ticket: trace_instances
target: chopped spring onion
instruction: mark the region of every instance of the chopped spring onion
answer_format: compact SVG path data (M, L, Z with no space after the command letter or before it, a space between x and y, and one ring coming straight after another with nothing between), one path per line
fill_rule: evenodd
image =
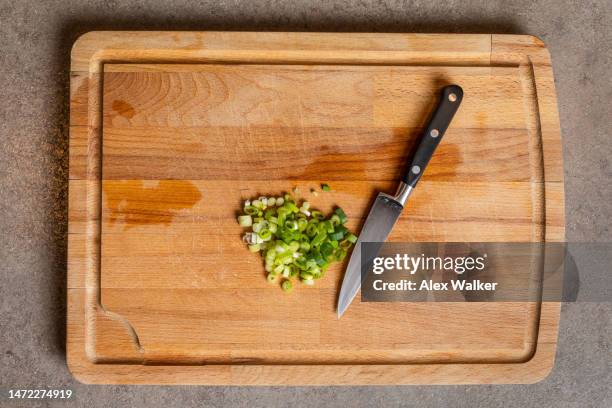
M340 232L336 232L332 233L329 235L330 239L334 241L335 242L337 242L343 238L344 234L343 232L339 231Z
M252 226L252 216L250 215L243 215L238 217L238 222L241 227L248 227Z
M265 241L269 241L272 237L272 233L270 229L265 229L267 230L260 231L258 234L259 237L265 242Z
M340 218L341 224L345 224L347 220L347 217L345 213L340 207L336 208L335 213Z
M312 245L314 246L318 246L327 238L327 234L323 231L322 231L318 233L311 242Z
M304 201L299 209L299 210L301 213L307 216L309 216L311 215L310 211L308 211L310 207L310 203L308 201Z
M260 241L260 239L256 233L246 233L243 237L243 241L250 245L258 244L263 242L263 240Z
M298 278L304 285L313 285L315 280L322 278L330 264L345 259L350 248L358 239L346 227L347 217L342 209L338 208L328 218L320 211L312 209L308 201L298 203L291 194L286 194L282 197L260 197L251 201L245 201L243 208L244 213L237 218L240 226L249 229L242 238L248 246L249 251L261 253L267 274L266 279L270 282L275 282L279 276L284 277L281 286L284 291L290 291L293 286L292 279Z
M325 183L324 183L320 185L322 186L321 187L322 191L327 192L331 191L331 189L329 185Z
M288 292L292 290L292 286L293 286L290 280L284 280L281 285L282 290L286 292Z
M301 273L300 276L303 280L311 280L313 279L313 275L309 273Z
M314 219L321 220L325 219L325 216L319 211L313 210L312 212L311 210L311 215Z
M298 230L298 222L294 220L286 220L284 224L285 228L286 228L293 231Z
M304 231L307 227L308 226L308 222L305 218L301 218L297 220L298 226L298 231Z
M288 250L293 253L299 250L299 242L293 241L288 245Z
M261 248L261 244L254 244L248 246L249 250L249 251L254 252L259 252Z
M245 205L244 210L245 214L250 215L254 215L258 213L259 212L258 208L252 205Z
M306 229L306 234L308 237L312 237L316 236L318 231L317 224L313 223L314 224L308 224L308 225Z
M341 249L347 250L351 247L352 243L347 239L344 240L339 243Z
M283 206L285 208L291 213L296 213L300 210L299 209L295 204L294 202L290 201L286 201Z

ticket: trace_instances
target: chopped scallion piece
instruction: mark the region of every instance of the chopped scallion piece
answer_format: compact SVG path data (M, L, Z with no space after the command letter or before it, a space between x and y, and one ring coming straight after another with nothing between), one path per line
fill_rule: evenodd
M312 274L307 272L302 272L304 273L300 273L300 277L304 280L308 280L313 279L313 275Z
M324 184L321 184L321 187L322 191L327 192L331 191L331 190L330 186L326 183L322 183Z
M246 233L243 237L243 241L246 243L250 245L252 244L256 244L257 243L256 236L258 236L254 233Z
M259 210L255 206L249 205L245 205L244 210L245 214L249 215L253 215L257 214Z
M299 211L298 207L294 203L290 201L286 201L283 206L285 208L291 212L292 213L296 213Z
M308 226L308 222L305 218L301 218L297 220L298 224L298 229L300 232L304 231L307 227Z
M334 227L331 221L328 220L323 223L325 225L327 233L333 233L334 231Z
M292 241L288 246L288 251L293 252L294 252L298 251L300 247L300 243L296 241Z
M352 244L348 239L344 239L346 240L341 241L339 245L340 247L341 248L347 250Z
M281 287L283 291L287 292L291 291L293 286L290 280L284 280L281 285Z
M327 237L327 235L326 233L322 231L317 234L311 242L311 243L313 246L317 246L321 244Z
M343 209L339 207L335 209L335 214L338 215L342 224L346 223L347 219L346 213L342 210Z
M252 226L252 219L251 215L243 215L238 217L238 222L241 227L248 227Z
M325 216L319 211L313 210L312 212L311 210L311 215L314 219L319 220L324 220L325 218Z
M258 234L260 238L264 241L268 241L272 238L272 234L271 230L267 229L264 230L259 232Z
M342 239L344 235L342 232L334 232L329 235L330 240L331 240L334 242L336 242Z
M312 223L314 224L309 224L306 229L306 232L307 236L312 237L316 236L316 235L318 231L317 224Z

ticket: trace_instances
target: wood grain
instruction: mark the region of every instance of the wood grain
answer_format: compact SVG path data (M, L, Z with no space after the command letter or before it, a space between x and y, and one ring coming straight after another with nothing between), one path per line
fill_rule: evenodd
M145 63L156 62L196 62L299 63L319 64L323 63L342 64L362 64L441 65L445 64L464 65L489 64L491 56L491 36L464 34L450 36L437 34L384 34L354 33L349 35L321 33L225 32L91 32L81 36L74 44L71 57L71 72L100 72L99 61L111 62L122 61Z
M564 241L562 154L550 57L540 40L527 36L378 34L95 32L78 39L72 52L68 274L68 365L80 381L110 383L257 384L370 384L534 382L544 377L553 365L559 312L557 303L355 303L343 320L336 320L334 308L343 265L334 266L316 288L298 288L289 296L265 282L259 257L244 250L234 218L241 199L299 188L304 194L324 180L331 183L333 192L307 198L325 212L340 204L349 215L349 227L358 231L376 191L392 191L441 86L455 81L463 87L466 98L432 163L389 240L394 241Z

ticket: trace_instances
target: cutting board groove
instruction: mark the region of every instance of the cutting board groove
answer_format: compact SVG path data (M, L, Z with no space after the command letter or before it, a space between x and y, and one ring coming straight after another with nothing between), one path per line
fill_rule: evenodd
M265 282L260 259L243 248L234 215L242 199L299 188L318 207L326 212L340 203L349 215L349 227L358 231L376 191L391 191L443 84L459 83L467 96L410 204L390 237L390 241L460 241L551 242L564 240L563 179L559 128L550 58L543 43L531 36L378 34L169 32L92 32L78 39L72 54L70 152L68 280L68 364L76 377L88 383L290 384L530 383L543 378L553 365L560 306L556 303L386 303L356 303L341 321L335 318L335 302L344 264L335 266L315 288L299 287L289 296ZM306 193L323 181L331 183L333 192L312 197Z

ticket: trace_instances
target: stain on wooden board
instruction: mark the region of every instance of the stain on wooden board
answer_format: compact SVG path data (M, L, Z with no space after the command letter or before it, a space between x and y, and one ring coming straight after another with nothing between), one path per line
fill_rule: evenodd
M192 182L181 180L165 180L155 181L133 180L122 180L104 184L104 194L109 225L121 223L125 230L136 226L152 224L161 224L170 225L172 220L179 211L192 208L203 197L200 191Z

